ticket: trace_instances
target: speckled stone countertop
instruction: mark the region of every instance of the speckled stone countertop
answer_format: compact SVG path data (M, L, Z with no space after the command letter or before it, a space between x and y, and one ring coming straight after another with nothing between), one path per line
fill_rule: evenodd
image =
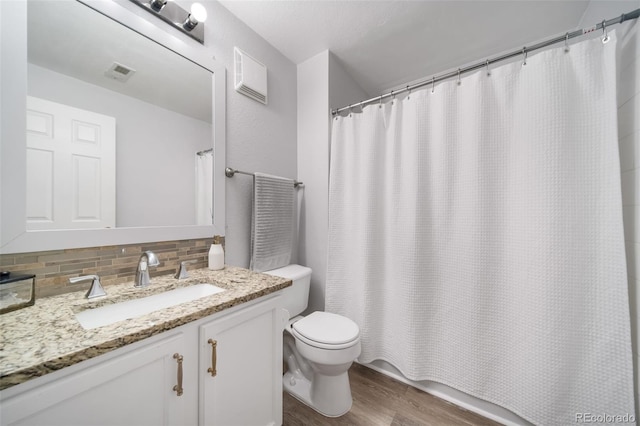
M242 268L227 266L223 270L215 271L204 269L189 271L189 279L177 280L170 275L152 278L150 286L142 289L133 287L133 282L105 287L108 296L90 300L84 299L84 292L76 292L36 300L35 305L0 316L0 390L10 387L141 340L290 286L291 280L254 272ZM89 330L82 329L74 315L81 311L127 300L139 298L198 283L210 283L225 289L225 291L135 318Z

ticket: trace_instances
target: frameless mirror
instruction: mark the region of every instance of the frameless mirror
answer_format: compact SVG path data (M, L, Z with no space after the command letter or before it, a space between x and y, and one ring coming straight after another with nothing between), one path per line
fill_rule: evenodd
M16 122L3 117L2 123L6 133L18 134L18 125L22 125L23 140L2 138L2 166L5 170L23 168L22 176L16 173L14 185L3 182L2 251L6 253L211 236L215 233L224 234L224 68L208 57L202 46L151 25L124 5L112 2L28 0L25 4L3 4L2 19L12 14L12 36L18 47L2 53L4 65L26 55L26 64L3 68L3 89L14 73L26 70L26 89L21 100L12 92L5 99L15 98L17 106L25 105L24 120ZM26 44L26 54L20 51L21 32ZM11 30L4 26L3 37ZM21 230L10 224L21 223ZM12 80L19 85L21 76ZM6 208L10 201L15 208Z

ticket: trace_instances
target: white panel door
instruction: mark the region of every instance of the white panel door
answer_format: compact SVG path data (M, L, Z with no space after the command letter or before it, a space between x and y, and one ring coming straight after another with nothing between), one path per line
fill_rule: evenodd
M34 97L27 97L27 230L54 229L105 228L115 227L115 153L116 147L115 118Z

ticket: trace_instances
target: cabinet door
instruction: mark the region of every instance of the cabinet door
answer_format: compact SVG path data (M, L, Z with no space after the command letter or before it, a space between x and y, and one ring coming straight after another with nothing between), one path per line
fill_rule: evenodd
M282 335L284 324L283 310L277 307L280 298L276 297L204 325L200 327L200 424L205 425L245 426L258 425L280 425L282 421Z
M183 355L183 368L191 363L193 370L196 364L195 350L185 354L186 348L185 336L181 333L117 356L72 374L65 374L60 378L2 401L1 424L6 425L141 425L183 425L194 421L194 416L189 415L187 410L195 406L187 401L189 397L197 402L197 383L183 383L184 393L180 396L173 390L178 378L178 363L174 356L175 352ZM185 374L193 381L193 374ZM65 373L61 371L52 374Z

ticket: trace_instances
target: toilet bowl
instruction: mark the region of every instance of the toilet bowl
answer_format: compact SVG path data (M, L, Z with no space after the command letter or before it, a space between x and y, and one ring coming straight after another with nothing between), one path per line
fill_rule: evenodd
M283 353L288 369L283 378L283 386L286 391L299 400L323 415L330 417L337 417L347 413L351 409L352 401L348 373L348 369L361 352L359 329L358 325L348 318L332 313L317 311L303 317L298 315L307 308L311 269L296 264L288 266L264 273L291 279L294 285L283 290L284 307L289 313L289 321L285 329Z

